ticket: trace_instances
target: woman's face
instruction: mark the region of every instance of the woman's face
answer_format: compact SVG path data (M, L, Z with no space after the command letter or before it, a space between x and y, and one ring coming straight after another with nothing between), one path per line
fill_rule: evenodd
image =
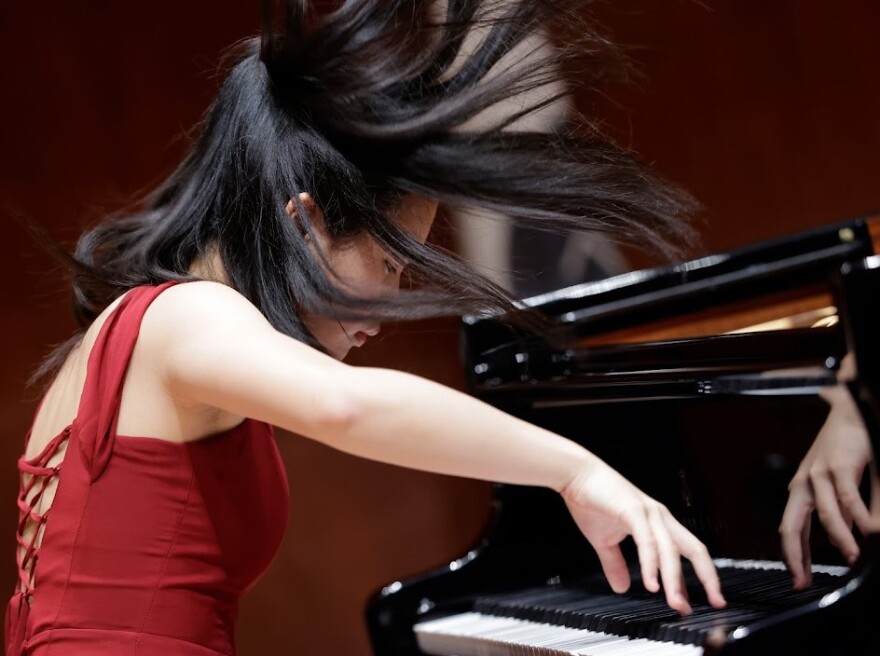
M347 293L363 298L378 298L396 294L399 288L402 271L406 263L397 261L387 253L368 235L362 235L343 245L335 245L320 231L316 231L320 245L330 264L335 282ZM346 356L351 348L362 346L368 338L377 334L380 328L378 322L364 321L342 321L315 315L306 315L305 324L318 341L334 357L340 360ZM437 202L412 195L405 195L402 200L394 220L398 227L423 244L427 239L437 211Z

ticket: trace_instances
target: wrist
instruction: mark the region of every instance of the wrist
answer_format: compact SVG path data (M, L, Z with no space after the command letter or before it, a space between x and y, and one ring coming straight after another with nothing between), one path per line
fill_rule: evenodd
M820 397L830 405L829 415L830 421L839 422L849 425L861 425L862 421L861 416L855 403L848 389L841 384L821 391Z
M572 459L566 469L565 475L561 480L559 484L552 487L565 499L569 500L578 493L576 491L582 487L584 482L595 472L599 459L584 449L583 453Z

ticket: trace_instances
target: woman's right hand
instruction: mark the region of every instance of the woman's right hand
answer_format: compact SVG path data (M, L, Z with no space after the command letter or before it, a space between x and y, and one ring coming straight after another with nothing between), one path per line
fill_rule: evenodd
M637 548L643 582L649 591L657 592L662 582L668 605L683 614L688 614L691 610L682 574L681 557L688 558L706 591L711 606L721 608L726 605L715 566L705 546L674 517L665 506L647 495L606 464L598 462L572 480L561 492L575 522L597 553L607 580L615 592L624 593L630 586L629 569L619 545L627 536L632 535Z

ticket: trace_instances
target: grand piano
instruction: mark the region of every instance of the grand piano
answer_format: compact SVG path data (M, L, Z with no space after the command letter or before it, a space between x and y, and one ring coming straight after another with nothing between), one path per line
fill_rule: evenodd
M439 569L385 585L368 603L365 616L376 656L558 654L873 654L878 650L875 620L880 620L880 534L861 537L862 554L850 568L817 525L812 532L813 586L796 593L782 563L777 529L787 497L787 484L828 413L817 392L835 383L843 354L854 352L858 374L849 384L877 454L880 442L880 319L872 307L880 292L880 257L873 255L880 231L880 216L867 216L672 266L639 271L526 299L521 308L546 322L541 333L516 327L497 316L467 316L462 323L463 358L470 393L489 403L585 445L658 500L706 544L716 561L729 607L712 610L685 562L693 614L682 618L641 585L633 543L622 545L634 569L631 591L618 596L606 585L597 559L553 491L496 484L490 522L477 545Z

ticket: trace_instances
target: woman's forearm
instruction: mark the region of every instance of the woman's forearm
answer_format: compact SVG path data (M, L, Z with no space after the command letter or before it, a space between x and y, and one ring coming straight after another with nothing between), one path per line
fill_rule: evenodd
M579 472L600 460L575 443L504 413L470 396L424 379L397 371L372 368L352 368L350 392L354 409L345 429L326 441L332 446L356 455L406 467L451 475L501 482L549 487L560 492Z

